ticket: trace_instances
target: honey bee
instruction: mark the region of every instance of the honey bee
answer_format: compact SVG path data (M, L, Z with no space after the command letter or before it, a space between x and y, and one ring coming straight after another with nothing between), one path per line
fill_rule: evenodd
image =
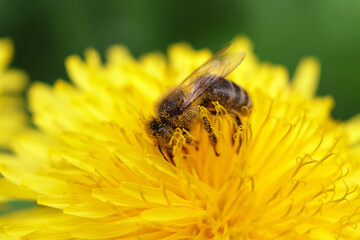
M189 132L196 121L201 120L208 134L210 142L214 149L215 155L220 156L216 149L217 139L214 133L209 119L205 116L201 117L197 108L199 105L207 108L211 114L216 114L214 103L216 101L222 106L231 114L233 114L238 125L242 124L239 115L246 106L249 110L252 106L252 102L247 92L242 88L230 80L224 78L236 69L243 60L245 56L245 52L227 53L230 45L219 51L187 77L181 84L176 87L158 102L156 109L156 116L147 122L147 131L155 140L160 152L165 159L173 163L173 147L170 143L173 136L177 128L185 130ZM196 141L184 134L187 143L197 145Z

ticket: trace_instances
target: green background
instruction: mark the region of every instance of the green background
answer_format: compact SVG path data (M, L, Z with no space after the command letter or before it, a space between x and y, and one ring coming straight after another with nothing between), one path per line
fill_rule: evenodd
M337 119L347 119L359 112L360 104L359 88L360 82L360 0L291 0L206 1L134 0L120 1L68 0L59 1L19 0L0 0L0 36L9 36L14 40L16 49L15 59L12 64L27 71L32 80L38 80L52 83L58 78L68 78L64 66L64 59L71 54L82 54L87 47L94 47L102 53L111 45L118 43L126 44L135 56L150 51L158 50L165 51L168 45L175 42L184 41L191 43L195 48L210 48L214 51L221 48L238 34L248 35L254 43L256 53L262 61L266 61L287 66L291 74L302 57L310 55L318 57L322 63L322 72L318 95L331 94L335 99L336 105L332 115Z
M165 51L168 45L175 42L184 41L191 43L195 48L210 48L215 52L239 34L248 35L255 45L255 52L261 60L287 66L291 74L302 57L310 55L318 57L322 63L322 72L318 95L331 94L335 99L336 105L332 115L337 119L347 119L360 111L360 0L263 0L193 1L147 0L108 1L80 0L47 1L31 0L24 1L16 0L0 0L0 37L7 36L12 38L15 44L15 57L12 65L26 70L32 80L52 83L58 78L68 79L64 66L64 59L71 54L82 54L87 47L94 47L102 53L111 45L119 43L125 44L135 56L154 50ZM9 207L1 206L0 213L8 212L21 207L33 206L33 203L14 202Z

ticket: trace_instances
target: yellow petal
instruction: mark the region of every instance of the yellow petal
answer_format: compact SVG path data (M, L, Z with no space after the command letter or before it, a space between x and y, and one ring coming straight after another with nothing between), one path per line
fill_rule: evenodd
M10 69L0 75L0 89L6 93L19 93L25 88L28 81L28 78L26 74L22 71L18 70Z
M82 202L94 202L97 200L94 200L91 196L87 195L73 194L69 195L63 194L65 195L42 195L37 198L37 204L42 205L50 207L62 209L71 205L75 203Z
M116 170L115 166L111 160L107 160L101 157L103 156L99 155L101 156L96 156L96 152L82 152L71 149L63 149L61 152L61 156L67 161L84 170L90 172L95 173L99 172L107 174L110 174L115 168Z
M207 213L203 210L199 210L190 208L178 207L180 208L154 208L143 211L140 215L144 220L160 222L176 222L176 224L185 225L186 225L197 222L199 219L203 218L206 214Z
M38 221L36 222L18 223L9 225L4 228L5 232L10 235L18 236L22 236L30 233L35 231L35 229L43 229L44 227L42 222ZM32 219L33 221L35 220L33 219Z
M191 202L183 199L168 190L157 187L149 187L142 185L132 183L128 182L123 182L121 185L121 189L127 194L132 197L139 200L147 201L163 205L178 206L191 206Z
M14 184L10 182L6 179L4 178L0 178L0 196L5 196L10 197L15 199L34 200L35 200L38 195L38 194L32 191L27 188L22 187Z
M159 180L156 178L158 171L159 170L147 164L144 164L144 156L141 155L134 151L130 149L122 149L115 152L115 153L119 160L131 169L136 172L139 172L143 174L151 180L155 181ZM170 168L171 164L167 163Z
M106 55L108 62L109 65L114 67L116 68L124 64L127 64L135 62L134 58L133 58L128 50L125 46L120 45L116 45L111 47L110 47Z
M118 189L106 188L108 189L102 188L98 189L94 189L92 194L94 197L99 199L103 201L107 201L117 206L128 207L132 206L133 207L145 208L149 206L149 203L146 202L141 199L141 200L132 197L122 192L122 191Z
M44 194L52 194L56 195L65 193L64 189L70 190L67 183L61 180L50 177L39 176L27 173L16 168L14 164L10 162L6 161L6 158L2 157L0 163L0 172L8 179L14 183L18 185L22 185L36 192ZM81 191L81 189L79 188L76 190Z
M12 236L23 236L32 232L46 229L46 222L57 218L60 211L55 211L54 209L41 207L36 207L38 208L28 210L24 210L17 212L11 214L5 217L1 223L5 225L4 230L6 233Z
M70 233L68 232L62 232L54 230L48 229L43 229L45 230L41 230L30 233L22 237L22 239L41 240L68 240L73 239L70 235Z
M87 89L91 89L92 87L89 74L86 69L85 65L78 56L71 56L67 58L65 63L68 74L74 83L78 85L80 88Z
M75 227L72 232L72 236L83 239L83 238L88 239L103 239L120 237L127 234L135 232L138 230L142 229L145 224L140 218L128 218L128 219L107 223L96 222L90 223L81 224Z
M348 135L349 144L352 145L359 145L360 143L360 115L357 115L355 116L346 122L345 121L344 127L345 125L345 129Z
M89 202L77 204L72 204L69 206L64 208L63 210L65 214L69 214L82 217L95 218L100 218L112 215L117 213L117 212L113 205L105 203L99 201L97 202Z
M295 91L299 93L300 93L307 98L309 98L313 96L316 92L318 85L319 78L320 72L320 64L319 62L316 58L310 57L303 59L299 64L294 75L292 86L294 90Z
M0 39L0 72L8 66L12 59L13 51L13 45L10 39L6 38L2 38L4 39Z

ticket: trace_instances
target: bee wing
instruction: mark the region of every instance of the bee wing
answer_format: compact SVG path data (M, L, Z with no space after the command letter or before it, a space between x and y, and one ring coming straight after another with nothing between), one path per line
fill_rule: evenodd
M185 109L188 107L197 99L211 86L224 78L229 74L236 69L243 60L245 56L245 52L226 53L230 46L229 45L219 51L210 58L210 59L197 69L188 77L180 84L184 90L185 94L184 102L182 104L182 108Z

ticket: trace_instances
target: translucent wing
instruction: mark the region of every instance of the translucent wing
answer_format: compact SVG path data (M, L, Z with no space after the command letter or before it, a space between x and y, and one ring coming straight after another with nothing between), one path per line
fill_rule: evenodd
M210 59L197 69L188 77L181 83L181 87L184 89L185 95L184 101L181 108L186 109L196 100L211 86L217 82L225 78L229 74L236 69L243 60L245 56L245 52L226 53L230 46L229 45L219 51L210 58Z

